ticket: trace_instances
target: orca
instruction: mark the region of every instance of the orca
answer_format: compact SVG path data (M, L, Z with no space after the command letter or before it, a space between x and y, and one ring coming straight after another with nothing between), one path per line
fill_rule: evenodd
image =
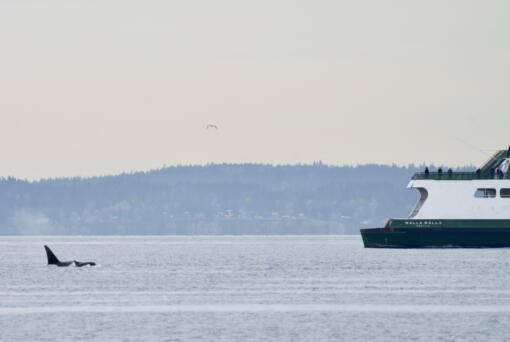
M46 252L48 263L48 265L56 265L60 267L66 267L71 265L74 261L60 261L54 254L50 249L48 246L44 245Z
M56 265L59 267L65 267L69 266L74 263L76 267L89 266L94 266L97 264L94 262L80 262L75 260L71 261L60 261L51 250L47 245L44 245L46 252L48 263L48 265Z
M94 262L81 262L74 260L75 265L76 267L91 266L96 266L96 263Z

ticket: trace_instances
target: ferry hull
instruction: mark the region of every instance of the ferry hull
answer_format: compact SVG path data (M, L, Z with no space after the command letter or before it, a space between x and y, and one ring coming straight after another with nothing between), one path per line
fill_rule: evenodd
M365 248L493 248L510 247L510 228L406 228L372 228L360 230Z

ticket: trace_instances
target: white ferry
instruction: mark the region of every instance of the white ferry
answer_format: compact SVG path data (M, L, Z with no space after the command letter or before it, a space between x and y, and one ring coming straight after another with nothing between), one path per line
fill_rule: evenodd
M383 228L360 229L361 234L365 247L394 248L455 247L510 247L510 146L509 149L496 152L483 166L474 172L454 172L450 169L446 171L439 169L435 172L431 172L427 169L423 172L414 174L407 187L417 189L421 196L408 218L400 219L390 219Z

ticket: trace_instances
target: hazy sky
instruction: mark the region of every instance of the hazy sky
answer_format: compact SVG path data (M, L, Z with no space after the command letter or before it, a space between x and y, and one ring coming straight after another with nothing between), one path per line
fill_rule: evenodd
M320 160L333 165L368 163L441 163L449 165L478 164L487 158L477 150L505 148L510 144L510 34L510 1L362 1L286 1L224 1L220 0L154 1L5 0L0 3L0 175L34 179L45 177L110 174L134 170L146 170L166 165L220 162L307 163ZM205 130L208 123L217 124L218 130Z

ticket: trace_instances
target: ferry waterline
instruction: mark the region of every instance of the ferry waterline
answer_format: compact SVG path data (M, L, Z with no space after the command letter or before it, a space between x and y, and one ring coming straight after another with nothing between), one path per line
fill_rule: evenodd
M496 152L483 166L474 172L456 172L439 170L431 173L427 169L423 172L414 174L407 187L417 189L421 196L407 219L390 219L383 228L369 228L360 230L365 248L463 248L510 247L510 146L509 149Z

